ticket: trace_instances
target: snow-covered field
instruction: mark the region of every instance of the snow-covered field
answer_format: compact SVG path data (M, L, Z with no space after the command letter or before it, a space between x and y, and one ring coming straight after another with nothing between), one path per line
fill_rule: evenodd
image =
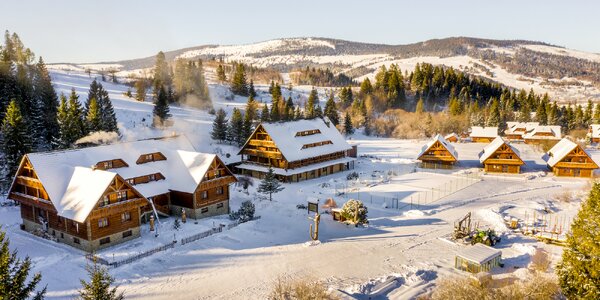
M465 246L447 240L456 221L470 211L481 227L491 227L504 234L498 248L502 250L505 267L494 272L509 273L526 266L535 248L547 248L556 262L562 251L560 247L548 245L508 230L502 218L532 218L533 212L540 216L547 210L568 224L578 209L582 189L587 186L587 180L561 179L546 173L540 152L527 145L517 145L527 165L524 174L512 176L479 175L477 155L486 144L455 144L462 165L456 171L437 171L415 170L414 158L425 141L374 138L356 134L348 142L358 145L359 155L355 171L361 175L359 181L347 182L345 172L299 183L289 184L270 201L257 199L255 191L258 181L245 193L237 187L232 187L231 204L234 210L245 200L253 200L261 218L211 236L110 270L127 297L145 299L250 299L265 298L274 282L279 278L307 277L322 281L335 293L361 299L379 296L384 298L401 299L413 297L430 289L438 278L460 272L453 269L455 253ZM43 273L43 284L48 286L48 299L71 298L79 287L79 279L86 277L84 253L64 245L40 239L20 230L20 215L17 207L0 207L0 223L21 255L31 256L35 270ZM214 144L208 137L213 117L205 112L183 107L171 107L175 123L169 130L161 131L149 128L152 104L128 99L122 95L127 86L105 83L116 110L120 128L125 139L162 135L174 132L185 133L198 151L217 153L228 162L236 160L237 149L231 146ZM335 222L325 213L321 219L319 244L309 244L309 219L306 211L297 209L296 204L306 204L307 199L334 199L340 207L349 197L362 199L368 207L370 224L362 229ZM197 233L229 221L224 217L201 220L196 225L192 219L177 232L172 228L173 218L162 220L161 234L157 239L145 227L142 231L142 238L102 251L98 254L109 260L131 255L167 242ZM66 93L74 86L84 101L91 78L81 72L52 71L52 76L57 89ZM237 97L230 101L224 98L228 93L225 87L211 83L210 90L215 106L230 110L236 106L242 107L246 99ZM422 202L398 209L383 205L393 197L406 204L417 195L427 195L431 190L431 196ZM305 97L309 88L295 88L293 97L300 101ZM553 196L571 192L573 199L569 202L555 201ZM594 150L593 156L600 160L600 152Z

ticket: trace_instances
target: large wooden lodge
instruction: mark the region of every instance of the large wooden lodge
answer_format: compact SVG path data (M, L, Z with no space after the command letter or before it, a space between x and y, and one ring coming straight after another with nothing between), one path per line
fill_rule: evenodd
M356 155L356 147L351 147L332 123L326 118L314 118L314 119L283 122L264 123L259 124L239 152L241 156L241 163L236 166L240 173L261 179L268 172L268 168L272 167L279 180L286 182L296 182L328 175L354 168L354 163Z
M28 154L23 157L10 189L8 198L20 203L24 229L33 232L38 231L53 237L60 242L88 251L104 248L140 236L140 223L151 215L155 216L186 213L189 218L199 218L229 213L229 185L237 179L216 155L196 152L184 136L168 138L154 139L71 150Z
M566 138L564 138L548 151L544 157L544 159L547 163L549 169L557 176L582 177L593 177L593 171L598 168L598 166L589 155L581 146Z
M498 136L498 127L486 127L475 126L471 127L470 137L472 142L479 143L489 143L493 140Z
M521 158L518 150L507 142L502 137L498 137L491 142L491 143L487 145L479 155L480 161L483 164L485 172L506 173L512 173L519 174L521 166L525 164Z
M449 143L438 133L433 139L423 146L420 153L418 154L417 159L421 161L420 166L421 168L451 169L458 160L458 155L453 146Z

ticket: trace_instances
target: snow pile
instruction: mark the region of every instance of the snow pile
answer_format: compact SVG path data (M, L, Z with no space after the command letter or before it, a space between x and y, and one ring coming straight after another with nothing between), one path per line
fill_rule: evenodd
M303 244L304 247L311 247L320 245L322 243L318 240L310 240L312 241L308 241L304 243Z
M527 245L520 243L516 243L511 246L511 249L515 250L517 253L531 255L535 254L537 248L531 245Z
M437 277L437 272L431 269L409 268L409 270L404 273L395 273L375 278L370 279L363 283L352 285L342 290L357 299L371 299L375 297L387 298L387 295L391 292L403 286L407 288L416 286L424 282L435 280Z
M481 209L477 211L477 215L483 220L498 234L504 233L509 231L501 215L489 208L484 208L486 209Z
M405 211L403 214L404 217L408 217L415 218L423 217L425 214L425 213L419 210L408 210L410 211Z

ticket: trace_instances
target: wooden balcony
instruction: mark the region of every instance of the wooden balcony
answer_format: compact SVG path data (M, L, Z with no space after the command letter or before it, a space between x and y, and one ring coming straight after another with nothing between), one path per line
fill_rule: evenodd
M560 162L555 165L555 168L562 168L581 169L596 169L597 167L595 164L591 163L587 163L565 162Z
M15 181L16 181L17 184L21 184L22 185L39 189L43 189L43 185L41 183L38 179L29 177L21 176L17 176Z
M262 140L258 140L254 139L248 142L248 145L252 146L269 147L276 147L273 141Z
M204 190L226 185L230 183L236 182L238 180L233 176L226 176L218 178L217 178L201 182L199 189Z
M283 157L281 153L272 151L266 151L250 149L244 149L242 153L247 155L251 155L269 158L280 159L284 158Z
M427 155L423 155L418 159L424 162L438 161L449 162L456 162L456 160L454 157L450 156L445 156Z
M95 209L90 213L89 217L94 219L99 218L108 217L108 216L117 214L136 208L147 205L149 203L143 198L134 198L136 199L131 199L121 202L119 202L102 207Z
M197 208L201 208L228 200L228 195L226 194L222 194L224 195L218 195L218 197L210 198L211 199L198 200L197 204Z
M8 199L9 199L23 203L33 206L45 209L51 211L56 211L52 203L48 200L29 195L16 192L13 192L9 194Z
M484 161L485 164L496 165L521 165L525 164L521 161L516 159L488 159Z

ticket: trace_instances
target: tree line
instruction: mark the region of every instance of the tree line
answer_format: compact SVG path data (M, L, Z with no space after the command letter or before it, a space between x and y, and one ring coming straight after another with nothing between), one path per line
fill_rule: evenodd
M357 85L357 83L350 77L343 73L334 74L329 68L325 69L309 68L308 66L304 69L302 69L291 72L290 76L295 85L301 85L323 86L330 87L339 87L351 85Z

